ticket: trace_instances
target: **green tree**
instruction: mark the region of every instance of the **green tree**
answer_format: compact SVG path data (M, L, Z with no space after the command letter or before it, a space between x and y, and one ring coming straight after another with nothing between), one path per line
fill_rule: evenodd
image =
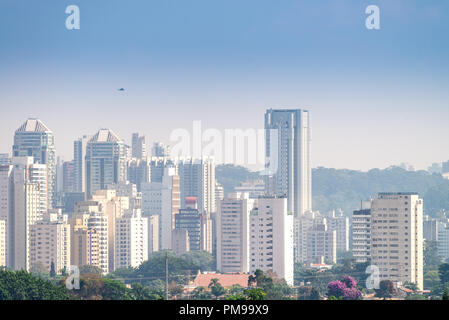
M208 300L212 298L212 295L210 291L207 291L205 287L199 286L194 289L191 296L194 300Z
M449 296L447 288L445 288L443 293L442 300L449 300Z
M220 284L218 279L216 278L212 279L208 287L211 289L211 293L215 296L216 300L218 300L218 298L226 293L226 291L224 287Z
M266 293L260 288L251 288L246 290L245 289L244 293L247 298L247 300L265 300L266 296Z
M47 280L37 277L32 274L25 271L16 271L0 270L0 300L68 300L70 297L65 287L60 285L56 285Z
M391 298L396 292L396 290L392 281L390 280L381 280L379 284L379 289L375 289L376 293L375 294L376 297L387 299L387 298Z
M439 276L440 279L442 284L445 285L449 282L449 263L444 263L440 265L438 270Z
M99 277L102 273L102 270L98 267L90 265L86 265L79 267L80 276L81 275L99 275Z
M424 259L424 265L427 266L439 266L441 263L441 258L438 256L437 243L436 241L428 241L426 240L424 244L424 253L423 251Z

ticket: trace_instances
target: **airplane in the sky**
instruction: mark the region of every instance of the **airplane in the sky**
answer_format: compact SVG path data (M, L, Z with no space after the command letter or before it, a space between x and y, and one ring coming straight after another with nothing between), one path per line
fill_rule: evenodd
M119 88L118 91L125 91L125 89L123 88Z

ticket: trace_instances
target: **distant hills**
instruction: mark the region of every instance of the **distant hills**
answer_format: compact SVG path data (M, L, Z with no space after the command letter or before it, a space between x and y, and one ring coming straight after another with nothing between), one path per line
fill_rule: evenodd
M346 214L350 214L360 206L360 201L375 197L380 192L417 192L424 200L424 213L434 216L442 209L449 210L449 180L445 179L439 174L432 174L426 171L408 171L399 167L392 167L385 169L373 169L367 172L343 169L336 169L319 167L313 170L312 176L313 202L313 209L325 212L338 209L342 209ZM232 192L234 187L245 181L253 179L261 179L258 173L252 172L242 166L222 165L216 167L216 180L224 186L225 193Z

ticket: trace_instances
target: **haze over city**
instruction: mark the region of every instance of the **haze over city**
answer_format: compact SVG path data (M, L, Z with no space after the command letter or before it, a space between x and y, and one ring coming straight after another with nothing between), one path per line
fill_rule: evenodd
M132 132L145 133L149 142L157 140L170 144L169 135L176 127L191 130L193 120L201 120L204 129L263 128L263 113L268 108L299 108L310 110L312 134L312 167L319 166L365 170L408 162L418 169L425 169L432 163L449 159L449 129L447 125L449 93L449 47L446 40L449 28L445 14L449 8L446 1L374 1L382 8L381 29L372 33L364 27L364 9L372 1L322 1L318 4L307 1L244 1L211 2L207 1L132 1L77 1L81 11L81 29L71 33L64 28L64 9L71 1L44 1L34 2L5 0L0 11L0 36L2 47L0 54L0 104L7 112L0 127L0 153L11 152L12 134L28 117L39 117L55 134L57 154L68 160L72 157L73 140L84 134L93 134L101 128L110 128L130 145Z

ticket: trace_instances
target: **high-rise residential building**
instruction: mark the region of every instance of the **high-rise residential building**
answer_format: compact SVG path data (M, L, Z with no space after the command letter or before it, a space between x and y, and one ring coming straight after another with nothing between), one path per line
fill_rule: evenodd
M378 198L372 200L371 209L371 263L379 268L380 280L391 280L398 283L414 282L421 291L423 288L423 202L416 193L398 193L379 193Z
M87 144L91 137L86 135L74 141L74 157L73 161L74 167L73 169L74 191L79 193L86 192L86 154Z
M150 163L147 159L140 159L134 158L128 161L128 180L132 183L136 185L138 192L141 192L141 184L150 182L150 174L151 170Z
M308 260L309 255L308 252L308 231L318 224L326 223L324 218L317 212L308 211L303 215L294 218L294 233L296 236L294 248L294 252L295 262L306 263Z
M33 157L17 157L13 159L13 181L11 190L13 195L12 200L11 224L9 229L10 237L10 242L9 246L11 250L8 254L10 261L10 266L17 270L21 269L30 270L30 230L31 226L42 219L44 214L43 209L46 208L47 193L42 191L41 179L45 180L39 172L42 166L34 163ZM33 167L38 167L34 171Z
M257 202L257 207L251 211L250 220L250 272L254 272L258 269L265 271L272 271L279 277L284 279L289 285L293 285L293 270L294 266L293 251L293 215L288 209L287 198L283 197L260 197Z
M53 132L38 119L28 119L21 127L17 129L14 136L13 157L33 157L35 162L46 166L47 170L47 198L48 208L52 208L55 203L54 201L56 190L56 165L55 144Z
M113 131L106 129L101 129L88 141L86 149L86 190L88 198L98 190L103 190L107 185L120 182L123 182L127 180L127 167L128 147Z
M306 263L311 264L321 263L334 264L337 262L337 231L329 229L325 218L322 223L316 224L311 227L306 233L307 241L307 256Z
M152 215L159 215L159 245L161 250L171 249L172 240L171 240L175 216L180 208L180 180L174 167L168 167L163 171L165 172L162 177L162 182L154 182L142 184L142 212L144 217L148 217Z
M185 229L173 229L172 240L172 249L175 254L179 256L185 253L190 251L190 247L189 232Z
M159 220L160 216L158 215L149 215L151 216L147 216L148 222L148 254L159 251Z
M89 232L89 249L90 253L89 256L90 264L96 266L102 270L103 274L109 273L109 262L108 229L108 216L102 213L92 212L89 216L87 224L87 229Z
M132 136L132 158L141 159L145 158L147 157L146 144L146 137L144 136L140 136L139 133L133 133Z
M437 253L440 258L445 261L445 260L449 258L449 228L446 227L448 226L442 225L438 228L437 247Z
M5 220L0 220L0 267L6 267L6 222Z
M190 251L190 242L187 229L175 229L171 232L173 232L172 237L172 249L175 253L177 255L181 255L185 253Z
M71 250L70 246L71 242L70 231L70 226L67 222L67 217L60 214L49 214L45 219L37 222L30 227L30 267L38 263L46 267L47 271L51 271L52 265L56 273L60 274L63 269L68 270L71 260L70 256Z
M438 234L439 230L442 226L442 223L437 219L429 217L431 216L425 215L423 219L423 239L427 241L438 241Z
M10 245L12 240L11 237L13 233L10 231L13 226L13 210L14 206L12 201L14 196L12 189L13 185L13 166L8 164L4 165L0 165L0 220L4 221L4 225L5 241L4 245L5 247L5 260L6 266L11 266L9 256L12 250Z
M349 245L350 235L350 226L349 217L345 216L341 210L339 211L331 211L326 217L327 226L329 231L336 231L336 244L337 252L343 253L344 252L348 252L350 249Z
M91 201L95 202L96 207L93 208L93 212L98 212L107 217L108 229L108 268L109 272L115 271L116 267L116 235L116 221L123 216L125 212L130 209L130 198L125 196L118 196L116 190L110 189L99 190L91 197ZM91 206L90 202L88 206Z
M139 267L144 261L148 260L148 218L142 217L140 209L135 209L130 211L116 221L116 234L115 238L116 242L116 268Z
M312 179L310 153L311 136L310 133L310 118L308 110L290 109L268 109L265 114L266 148L266 154L267 162L266 166L267 174L266 188L267 194L270 194L287 197L288 211L293 213L295 217L300 216L312 209L312 191L311 187Z
M362 263L366 262L370 260L371 250L371 201L362 201L360 210L353 211L352 224L352 251L354 259L358 263Z
M62 190L65 194L66 193L74 192L74 162L72 161L65 161L62 166L63 174Z
M170 155L170 151L169 146L167 146L161 142L154 142L152 148L151 153L152 157L169 157Z
M202 212L212 213L216 212L215 203L215 165L213 159L186 159L178 161L178 174L180 178L181 196L181 208L186 208L185 199L188 197L196 197L198 200L198 209Z
M217 270L226 273L240 273L238 272L248 273L250 269L249 264L250 228L249 227L250 213L254 206L254 199L250 199L248 193L232 193L218 202L218 206L216 222L217 228Z

